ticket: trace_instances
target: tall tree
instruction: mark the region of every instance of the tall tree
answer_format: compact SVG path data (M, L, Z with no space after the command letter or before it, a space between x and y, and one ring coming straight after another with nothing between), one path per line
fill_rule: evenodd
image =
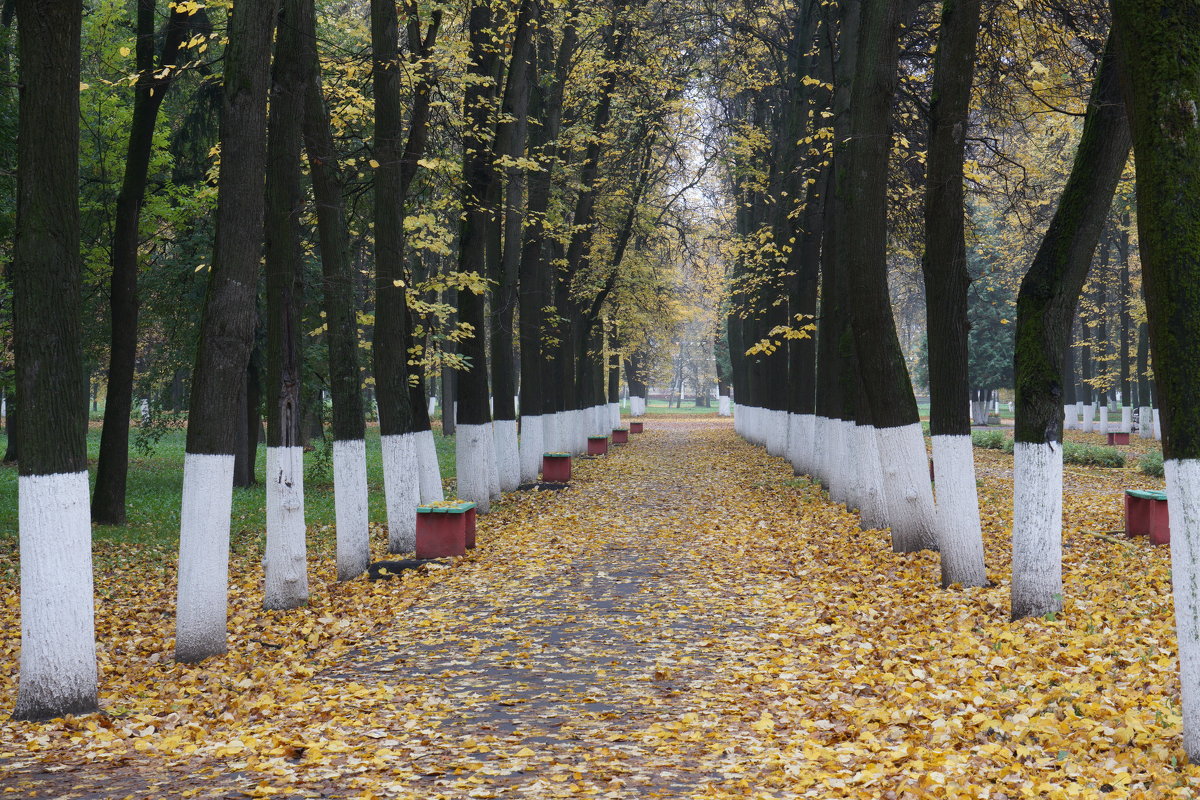
M237 421L243 418L238 389L244 385L256 320L255 307L263 231L266 142L266 112L271 45L277 11L276 0L240 0L230 12L221 106L221 162L212 266L202 316L189 410L182 501L176 635L176 659L194 663L227 650L228 553Z
M35 720L98 710L86 439L87 391L82 355L82 268L78 196L81 3L76 0L17 0L20 77L18 148L17 232L12 270L17 391L21 399L23 437L18 480L18 510L21 585L21 658L15 718Z
M1110 34L1092 89L1082 133L1071 172L1037 254L1022 281L1018 296L1015 356L1016 411L1014 461L1013 577L1011 591L1011 611L1013 620L1062 610L1061 522L1062 518L1062 354L1087 274L1129 152L1130 136L1119 86L1117 54Z
M970 431L968 351L968 274L965 243L963 190L965 149L981 0L947 0L943 4L935 61L931 104L925 212L925 249L922 265L925 278L929 361L930 417L937 496L936 508L943 585L983 586L987 581Z
M1200 760L1200 412L1194 399L1200 391L1200 376L1194 368L1200 356L1200 195L1200 64L1194 56L1200 49L1200 3L1195 0L1114 0L1114 26L1125 53L1124 72L1136 167L1138 222L1150 337L1162 410L1164 463L1172 514L1171 566L1182 689L1184 748L1191 761Z
M162 48L156 62L155 49L156 0L138 0L135 57L138 75L134 90L133 116L130 123L123 182L117 198L111 253L111 339L104 418L92 505L93 520L103 524L124 524L129 452L129 430L137 347L138 313L138 253L141 240L140 223L159 109L178 71L178 60L187 38L191 10L185 5L173 6L164 31Z
M302 17L310 12L307 0L282 0L272 68L267 152L265 221L264 225L267 321L266 407L267 427L265 594L264 606L281 610L302 605L308 600L303 449L301 438L301 321L303 257L300 222L305 202L300 164L307 85L302 47L303 31L311 27Z
M367 476L365 454L365 425L361 381L353 272L343 196L343 182L324 96L316 34L313 0L306 0L306 7L300 16L301 32L300 44L306 79L304 126L304 141L315 200L322 276L332 408L333 459L338 580L350 580L365 571L370 561Z

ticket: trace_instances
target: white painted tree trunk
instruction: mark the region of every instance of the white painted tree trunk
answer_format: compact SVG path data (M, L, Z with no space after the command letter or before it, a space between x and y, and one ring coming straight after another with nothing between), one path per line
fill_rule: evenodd
M499 470L498 455L496 437L496 427L494 421L487 424L490 435L491 447L486 454L488 461L488 469L489 491L493 500L499 499L502 493L500 481Z
M802 454L803 442L803 419L801 415L789 413L787 417L788 430L787 435L787 449L786 458L792 466L794 475L804 475Z
M847 467L843 472L845 487L843 501L848 512L859 512L862 504L862 498L866 490L867 477L859 467L861 463L861 444L859 440L860 426L852 421L843 421L842 443L843 459Z
M477 512L486 513L490 510L491 498L487 461L487 451L494 448L490 426L486 424L460 424L456 427L456 459L457 493L458 499L475 503Z
M1071 404L1064 404L1064 430L1070 430L1077 427L1078 421L1076 417L1073 414L1075 406Z
M876 428L876 434L882 479L885 517L892 532L893 549L896 553L937 548L937 525L929 474L928 459L920 423L890 428Z
M21 623L20 670L14 715L21 719L47 719L97 709L97 678L88 472L45 475L23 475L18 478L18 507Z
M498 420L493 423L495 431L497 464L501 492L509 492L517 490L521 482L521 470L517 429L517 424L515 420Z
M785 457L787 450L787 435L788 429L786 412L774 409L765 411L766 432L766 447L768 454L777 457Z
M1014 508L1012 542L1012 563L1011 612L1014 619L1062 611L1062 491L1063 461L1061 444L1016 442L1014 446Z
M846 444L844 440L845 425L842 419L830 419L827 426L827 433L829 444L827 452L828 490L830 501L844 504L847 500L848 490L846 485L845 462L845 452Z
M814 416L813 453L811 467L809 474L826 488L828 488L828 473L827 469L829 445L829 418L822 416Z
M1109 432L1109 409L1106 403L1099 407L1099 425L1098 432L1102 435L1107 435Z
M1162 437L1161 422L1161 417L1159 409L1156 408L1152 410L1154 439L1161 441Z
M1096 404L1092 403L1088 403L1084 405L1083 415L1084 414L1081 428L1083 432L1088 433L1092 432L1095 426L1096 408Z
M1078 400L1075 405L1074 419L1075 423L1075 429L1083 431L1084 402Z
M801 467L797 474L813 476L815 467L815 442L817 419L813 414L800 415L800 425L801 441L799 453Z
M1152 408L1147 406L1142 406L1139 410L1139 435L1143 438L1153 438L1154 434L1153 413Z
M1132 431L1132 407L1123 405L1121 408L1121 415L1120 432L1129 433Z
M1200 752L1200 459L1171 459L1164 462L1171 528L1170 544L1171 556L1171 580L1174 603L1180 674L1184 744L1184 748L1194 762Z
M228 560L234 462L235 456L186 453L184 462L176 618L176 658L186 663L192 663L227 652L227 614Z
M936 516L939 535L938 539L942 571L942 585L960 584L965 587L985 586L987 583L972 443L970 435L939 435L932 438L936 496Z
M338 579L342 581L350 580L365 572L370 561L369 521L368 516L368 490L364 440L333 441L333 465L335 498L336 552Z
M430 396L428 399L427 411L427 415L432 418L435 414L438 405L438 401L436 396Z
M526 415L521 418L519 447L520 479L522 483L534 483L538 481L543 453L547 451L544 439L545 427L544 421L549 415Z
M621 411L619 403L608 403L609 424L608 422L610 432L621 427Z
M415 551L416 508L420 503L420 490L419 467L416 449L416 436L412 433L382 435L381 440L385 497L389 531L388 548L390 553L406 553Z
M561 452L563 451L559 429L560 429L560 415L556 412L549 414L542 415L543 439L543 444L544 452ZM540 457L539 455L539 472L541 466Z
M430 429L416 433L416 448L419 473L419 494L421 503L425 504L444 501L444 494L439 463L433 433Z
M861 474L860 481L862 495L860 499L860 529L871 530L886 528L887 524L884 513L883 477L879 459L878 434L873 425L856 426L857 434L860 438L859 454L860 458L855 467Z
M290 609L306 604L309 596L307 574L306 528L304 511L303 460L303 448L299 446L284 447L268 447L266 454L266 542L264 558L264 609Z
M731 416L731 402L729 396L719 396L718 401L718 415L724 417Z

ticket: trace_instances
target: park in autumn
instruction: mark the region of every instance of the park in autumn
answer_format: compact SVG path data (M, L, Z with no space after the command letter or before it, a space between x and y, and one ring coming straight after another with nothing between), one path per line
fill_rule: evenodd
M1028 798L1189 798L1200 795L1200 28L1200 0L7 0L0 28L0 796L19 798Z

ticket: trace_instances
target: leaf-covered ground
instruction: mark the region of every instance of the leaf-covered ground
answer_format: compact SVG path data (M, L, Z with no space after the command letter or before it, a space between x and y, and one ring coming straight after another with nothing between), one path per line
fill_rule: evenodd
M1056 619L1008 623L1008 532L1011 509L1011 455L977 450L992 589L939 591L935 555L893 555L885 532L857 530L857 517L832 504L782 462L736 439L727 421L653 419L649 431L607 457L578 461L570 490L514 495L481 523L479 549L452 566L388 582L336 584L327 549L315 559L312 603L304 611L264 612L254 558L239 555L233 565L231 653L198 666L176 666L170 656L175 568L158 560L98 553L98 619L104 715L34 725L7 721L0 732L0 796L35 797L770 797L862 798L1192 797L1200 786L1200 769L1182 765L1167 552L1120 539L1122 488L1157 485L1134 470L1067 469L1066 611ZM10 582L3 587L0 707L12 708L18 653L18 597Z

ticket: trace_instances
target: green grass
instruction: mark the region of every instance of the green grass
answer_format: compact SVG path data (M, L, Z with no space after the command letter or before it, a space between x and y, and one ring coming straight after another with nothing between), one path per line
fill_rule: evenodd
M94 526L94 539L138 546L173 547L178 538L185 432L173 430L166 433L148 456L131 450L127 495L128 524L124 526ZM314 451L305 453L305 514L309 526L333 525L335 521L334 497L327 445L317 442ZM259 445L256 463L256 486L234 490L231 533L234 543L262 535L265 530L265 491L263 487L265 464L265 446ZM367 461L370 520L385 523L386 513L382 482L382 463L378 427L371 427L367 434ZM11 545L17 534L17 471L15 466L0 466L0 541ZM441 436L436 430L434 436L443 478L454 478L454 439ZM88 435L89 471L93 486L100 433L97 425ZM6 445L6 438L0 434L0 450Z
M1151 450L1139 460L1139 468L1142 473L1154 477L1162 478L1165 477L1163 456L1161 450Z
M684 400L681 407L677 408L673 406L669 407L666 400L647 400L647 413L714 415L718 412L718 406L715 401L711 407L697 407L694 401Z

